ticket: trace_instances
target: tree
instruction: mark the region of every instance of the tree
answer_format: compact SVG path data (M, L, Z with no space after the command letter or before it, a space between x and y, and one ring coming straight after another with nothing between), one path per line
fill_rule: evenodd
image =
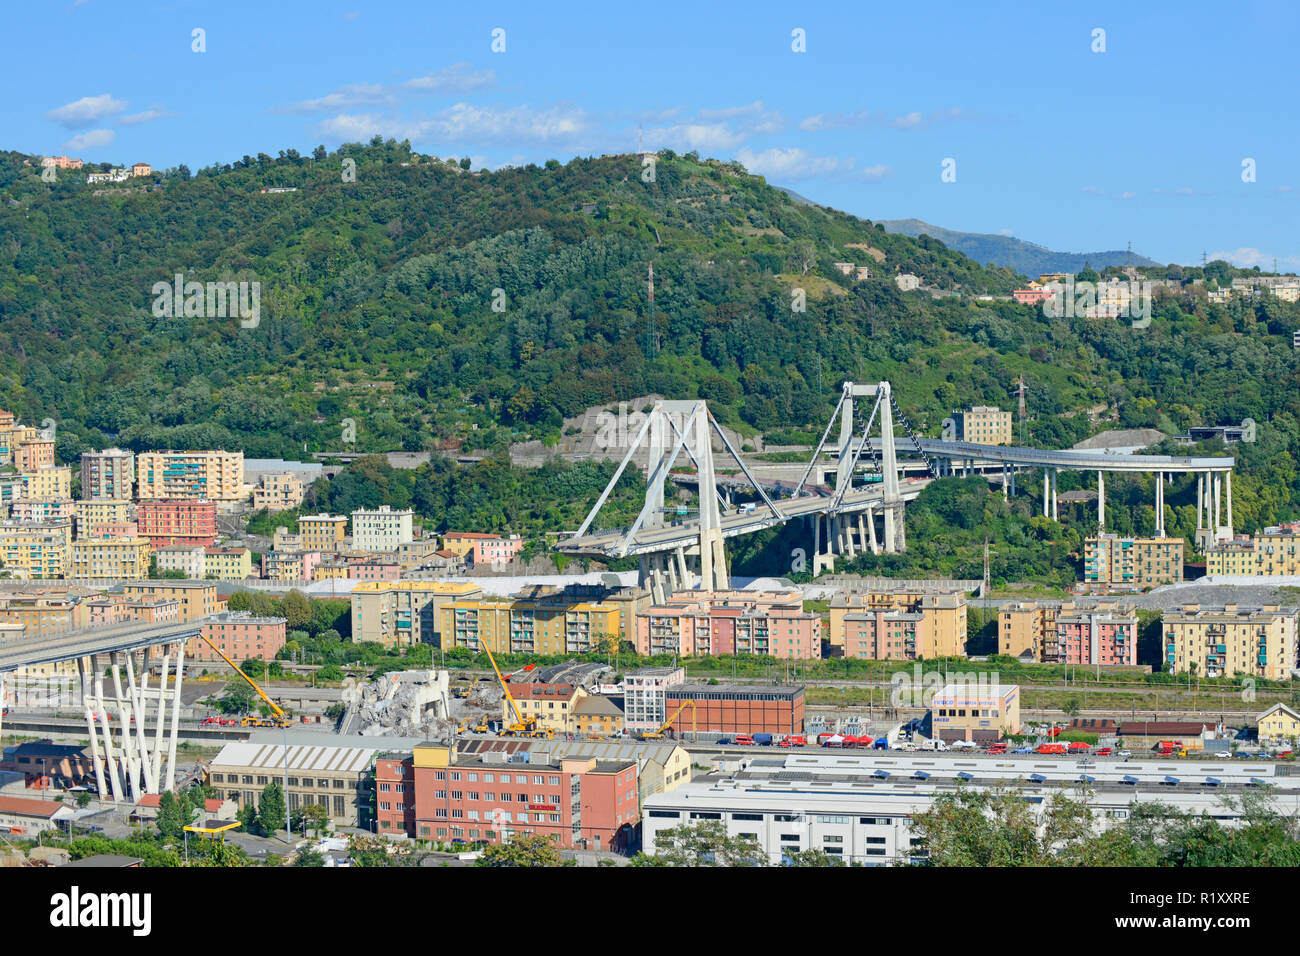
M788 866L797 867L839 867L845 865L842 859L817 848L812 848L786 855L784 863Z
M262 830L268 833L274 832L281 823L285 823L287 818L284 792L279 782L273 779L263 788L258 810L258 822Z
M323 854L311 847L306 847L299 851L297 856L292 864L295 867L325 867L325 860Z
M550 839L546 836L538 834L529 836L517 835L511 838L509 842L494 844L484 849L476 862L476 866L491 867L556 867L567 865Z
M163 837L171 839L180 839L183 835L183 827L190 823L186 805L177 799L176 795L170 791L165 791L160 795L156 825L159 832Z
M243 679L236 676L228 680L223 694L216 702L216 706L223 714L238 714L247 713L253 709L256 699L251 688Z
M325 808L317 804L305 804L293 813L292 824L294 832L302 832L307 829L318 835L326 831L329 825L329 817Z
M755 838L744 836L730 836L723 824L711 821L703 821L695 824L687 824L661 831L656 838L656 865L697 867L702 866L740 867L767 866L767 857Z

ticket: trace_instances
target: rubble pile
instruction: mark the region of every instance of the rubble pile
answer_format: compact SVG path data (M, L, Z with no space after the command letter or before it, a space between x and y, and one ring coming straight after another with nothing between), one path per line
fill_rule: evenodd
M373 680L344 688L343 701L349 712L347 723L364 735L426 736L430 738L446 736L454 728L449 697L449 678L447 672L434 670L412 670L387 673Z

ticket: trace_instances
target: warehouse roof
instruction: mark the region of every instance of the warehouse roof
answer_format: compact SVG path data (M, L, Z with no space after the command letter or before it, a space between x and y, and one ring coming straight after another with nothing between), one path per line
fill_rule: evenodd
M356 773L364 771L370 767L381 742L377 740L366 747L289 745L286 762L283 745L248 742L231 743L224 746L213 761L213 766L229 766L277 770L287 766L287 770L341 773Z

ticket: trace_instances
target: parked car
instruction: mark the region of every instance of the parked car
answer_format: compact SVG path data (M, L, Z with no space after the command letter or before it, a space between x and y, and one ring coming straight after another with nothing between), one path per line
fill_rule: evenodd
M717 739L716 744L720 746L726 746L732 744L732 739L725 737Z
M999 755L1006 754L1008 750L1006 743L994 743L987 746L986 753L994 755Z
M1111 756L1113 753L1113 748L1109 747L1100 747L1095 752L1095 756Z
M1032 754L1035 750L1030 746L1026 745L1013 750L1012 753L1017 754Z
M1131 757L1131 751L1124 749L1116 752L1115 756L1122 758L1127 759Z

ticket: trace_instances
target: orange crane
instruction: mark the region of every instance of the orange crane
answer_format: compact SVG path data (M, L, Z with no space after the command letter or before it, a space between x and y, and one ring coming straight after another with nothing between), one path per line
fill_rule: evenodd
M502 731L504 736L523 736L543 738L551 738L555 735L551 729L538 729L536 718L532 717L524 718L515 700L509 690L507 682L502 675L486 642L482 646L487 655L498 680L501 686L506 700L509 704L516 718L516 723Z
M692 710L692 739L696 739L697 731L697 720L698 712L694 701L687 699L677 709L657 730L644 732L640 735L641 739L662 739L677 717L689 706Z
M292 718L287 714L237 665L209 638L200 632L200 637L221 656L223 660L243 678L270 708L274 716L268 719L245 716L241 721L241 726L260 726L283 727L290 726L293 722Z

